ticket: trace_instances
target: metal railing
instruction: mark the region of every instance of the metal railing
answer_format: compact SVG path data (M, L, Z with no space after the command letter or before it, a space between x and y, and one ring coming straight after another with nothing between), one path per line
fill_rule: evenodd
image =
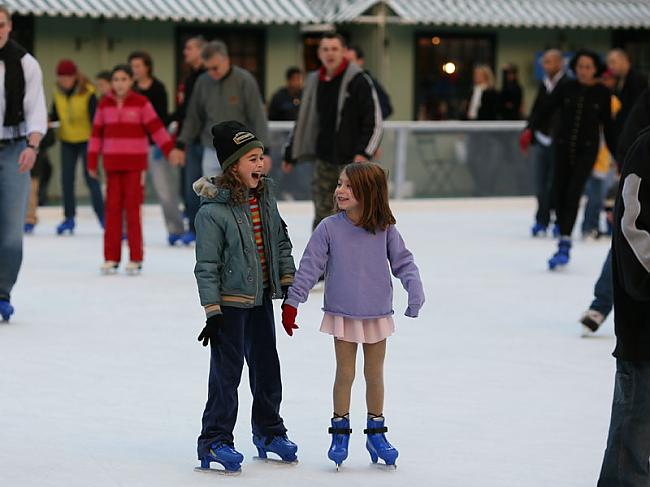
M384 136L378 161L389 170L392 197L396 198L462 196L506 196L532 194L532 170L526 157L518 150L518 137L526 123L522 121L437 121L417 122L386 121L384 125ZM282 180L283 176L277 168L282 158L281 149L293 127L293 122L270 122L271 150L274 160L273 175ZM309 171L305 171L285 185L284 191L289 197L292 189L289 185L306 187L310 184L303 179L310 177Z

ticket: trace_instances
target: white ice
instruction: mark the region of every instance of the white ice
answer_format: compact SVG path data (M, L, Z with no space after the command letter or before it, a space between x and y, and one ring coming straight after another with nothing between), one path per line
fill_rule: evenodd
M193 274L193 249L167 247L159 207L145 208L145 261L142 276L101 276L102 240L99 227L87 208L81 208L75 237L54 236L60 209L44 209L34 235L25 239L25 262L12 298L17 312L9 324L0 324L0 487L206 486L224 483L251 486L379 486L504 487L595 486L606 441L614 374L612 318L593 339L581 339L577 320L591 300L593 286L607 252L608 242L575 242L571 263L564 273L550 273L545 262L555 249L554 240L529 238L534 206L532 198L510 199L412 201L393 203L399 228L415 256L425 284L427 301L419 319L403 317L407 296L395 281L396 334L389 340L386 367L386 415L390 439L400 451L396 472L371 467L362 432L365 415L363 378L360 359L351 412L353 432L350 457L338 474L326 456L334 364L332 339L318 331L322 294L314 294L298 315L299 331L290 339L279 326L279 303L275 303L284 390L282 413L292 439L299 445L300 464L290 468L251 461L255 451L250 438L250 395L244 369L235 444L246 456L242 476L233 479L196 473L196 441L206 394L209 352L195 340L204 322ZM308 238L312 212L310 203L281 204L299 258Z

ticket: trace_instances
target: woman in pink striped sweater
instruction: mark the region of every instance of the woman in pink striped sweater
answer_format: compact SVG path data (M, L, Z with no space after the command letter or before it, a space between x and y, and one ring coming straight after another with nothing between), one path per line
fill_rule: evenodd
M155 141L167 158L175 150L171 139L147 98L132 91L133 79L131 68L127 65L117 65L111 73L112 92L102 99L95 114L92 133L88 146L88 169L91 176L97 178L98 159L101 152L107 181L107 190L105 210L104 256L106 261L101 268L102 274L116 273L121 257L122 216L126 215L128 241L130 252L130 261L126 268L127 274L137 274L141 270L143 257L143 247L141 217L141 205L143 201L143 179L147 166L149 149L148 134Z

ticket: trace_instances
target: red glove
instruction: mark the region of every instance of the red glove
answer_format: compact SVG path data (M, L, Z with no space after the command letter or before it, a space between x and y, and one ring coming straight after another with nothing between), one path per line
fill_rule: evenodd
M293 336L293 329L299 329L295 321L298 309L286 303L282 305L282 324L286 332L289 336Z
M527 128L521 134L519 140L519 144L521 152L525 154L527 153L529 145L532 143L533 138L533 134L531 129Z

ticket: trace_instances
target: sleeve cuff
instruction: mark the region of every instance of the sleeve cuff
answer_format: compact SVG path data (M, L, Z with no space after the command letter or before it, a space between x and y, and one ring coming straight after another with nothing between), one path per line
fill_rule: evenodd
M298 309L299 305L299 303L297 300L289 298L287 298L284 302L283 304L286 304L295 308Z
M292 274L287 274L282 276L281 275L280 282L281 286L289 286L293 284L294 280L294 275Z
M210 318L210 317L215 315L222 314L221 308L220 305L216 304L205 305L204 307L206 315L206 318Z
M184 151L186 148L186 143L179 140L177 140L175 146L175 148L179 149Z

